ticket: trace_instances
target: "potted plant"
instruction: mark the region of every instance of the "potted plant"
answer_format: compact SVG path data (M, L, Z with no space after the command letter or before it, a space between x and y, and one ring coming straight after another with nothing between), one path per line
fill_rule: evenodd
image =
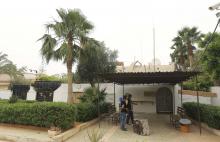
M10 88L11 92L12 90L12 95L16 96L19 100L20 99L26 100L27 98L27 93L30 89L30 81L26 79L22 76L17 76L17 78L16 76L12 82L11 81Z
M61 86L61 82L57 80L59 79L53 76L52 77L50 76L42 75L37 78L37 79L32 85L37 93L36 98L36 100L41 101L53 101L53 99L54 91Z

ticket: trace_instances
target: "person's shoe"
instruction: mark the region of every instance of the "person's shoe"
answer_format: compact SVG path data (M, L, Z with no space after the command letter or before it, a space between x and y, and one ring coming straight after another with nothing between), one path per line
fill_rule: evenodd
M127 131L127 129L125 128L120 129L123 131Z

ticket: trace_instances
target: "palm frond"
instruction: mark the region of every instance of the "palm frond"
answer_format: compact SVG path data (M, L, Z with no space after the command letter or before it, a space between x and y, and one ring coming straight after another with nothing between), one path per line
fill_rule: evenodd
M51 35L45 34L42 38L38 39L43 41L43 43L42 47L40 51L41 51L41 55L45 58L47 63L53 58L54 50L55 46L56 48L57 43L56 39L52 37L51 36Z

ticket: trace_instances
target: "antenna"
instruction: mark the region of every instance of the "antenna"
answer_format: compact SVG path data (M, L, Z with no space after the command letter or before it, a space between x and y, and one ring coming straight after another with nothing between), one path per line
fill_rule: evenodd
M153 24L153 59L154 69L154 73L155 71L155 29Z

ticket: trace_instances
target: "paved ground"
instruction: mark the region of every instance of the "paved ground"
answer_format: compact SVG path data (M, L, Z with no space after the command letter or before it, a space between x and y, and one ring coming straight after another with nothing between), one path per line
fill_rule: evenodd
M202 135L200 136L198 127L194 125L191 126L191 132L189 133L181 133L179 130L172 127L169 122L169 116L167 115L145 114L146 115L140 114L135 116L137 117L135 118L148 118L151 131L151 132L150 136L141 136L133 133L132 128L131 126L128 126L128 131L124 132L119 129L118 126L112 125L112 124L105 121L100 122L100 127L99 129L99 124L97 124L86 129L80 132L65 142L89 142L88 135L90 133L93 131L97 131L103 134L103 142L198 142L220 142L220 137L213 134L205 130L202 130Z
M52 140L48 137L47 131L43 130L34 130L22 128L5 126L0 125L0 142L2 141L5 142L1 139L5 139L5 137L6 135L8 139L9 138L14 141L15 140L21 142L25 140L35 142L35 141L39 142L50 141Z

